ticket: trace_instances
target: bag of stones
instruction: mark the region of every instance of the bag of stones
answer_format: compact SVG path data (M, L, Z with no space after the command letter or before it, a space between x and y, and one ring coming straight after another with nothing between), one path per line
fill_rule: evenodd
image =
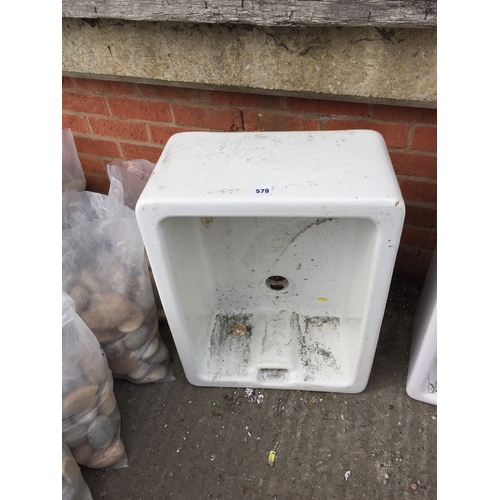
M169 351L160 336L157 309L145 256L144 244L133 210L105 195L89 192L67 192L62 195L63 202L62 261L63 289L74 299L77 313L96 336L105 354L114 377L124 379L134 383L164 382L174 380L170 362Z
M104 354L96 338L76 312L74 302L68 294L62 291L62 439L67 445L77 463L92 468L119 468L128 466L128 459L120 436L121 418L113 390L113 379Z
M62 500L93 500L88 486L84 480L79 467L74 458L67 444L62 441Z
M156 165L144 159L135 159L137 160L115 161L107 164L107 172L110 183L110 187L108 192L108 196L116 201L125 205L134 210L138 200L148 181ZM145 257L148 265L148 269L153 289L153 292L157 308L159 321L166 324L166 318L153 274L151 270L147 254Z

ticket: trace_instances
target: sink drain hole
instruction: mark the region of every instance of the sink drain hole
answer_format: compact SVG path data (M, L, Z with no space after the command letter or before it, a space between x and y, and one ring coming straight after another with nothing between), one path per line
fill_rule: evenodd
M282 276L271 276L267 278L265 282L266 286L272 290L278 291L282 291L286 289L289 285L289 280Z

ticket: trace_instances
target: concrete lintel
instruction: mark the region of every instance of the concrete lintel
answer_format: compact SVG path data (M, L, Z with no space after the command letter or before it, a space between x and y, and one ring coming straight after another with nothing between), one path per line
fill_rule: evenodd
M432 29L396 29L332 27L266 27L249 25L201 24L112 20L87 20L63 18L62 41L63 75L212 89L240 91L376 103L435 108L437 97L436 79L437 31Z

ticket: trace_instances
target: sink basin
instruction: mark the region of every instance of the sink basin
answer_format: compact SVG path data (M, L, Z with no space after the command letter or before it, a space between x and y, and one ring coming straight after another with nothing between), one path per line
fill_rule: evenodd
M355 393L365 389L370 374L406 209L382 135L373 131L326 131L322 132L265 132L249 133L187 132L174 135L168 142L136 206L137 217L166 317L188 380L195 385L210 386L294 389Z

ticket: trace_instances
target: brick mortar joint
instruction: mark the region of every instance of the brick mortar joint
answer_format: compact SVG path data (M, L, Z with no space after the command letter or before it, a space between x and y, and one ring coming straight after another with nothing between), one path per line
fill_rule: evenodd
M180 128L182 127L171 121L157 121L144 119L134 118L121 117L112 115L105 115L92 113L80 112L82 111L63 110L63 115L74 116L79 116L90 119L95 118L106 120L112 120L117 122L121 122L139 124L151 125L170 126L174 125Z
M410 149L413 142L414 130L414 124L412 124L409 129L408 131L407 140L406 149Z
M428 232L437 232L437 228L435 227L420 226L420 225L404 223L404 226L405 228L422 230Z
M437 211L437 203L419 201L417 200L405 200L405 205L408 207L418 208L422 208Z
M423 253L431 255L434 251L434 249L431 249L427 247L423 247L412 245L405 243L400 243L398 249L415 251L418 253Z
M336 119L399 125L437 128L437 124L421 121L409 120L399 120L387 118L379 118L370 116L370 110L366 115L348 114L337 114L307 111L299 111L290 109L285 106L276 108L272 107L249 106L219 103L203 100L193 100L177 98L165 98L146 96L137 94L132 96L129 94L116 94L105 92L98 92L72 88L71 90L67 89L63 89L63 93L96 96L106 99L104 100L118 98L132 101L157 102L178 105L184 105L190 107L198 107L206 109L231 109L239 111L249 111L266 112L279 114L283 114L287 116L299 116L326 121Z
M393 146L387 148L390 154L391 153L400 153L411 156L416 156L433 158L437 158L437 152L431 151L419 150L409 149L408 147L402 148L391 147Z
M107 135L98 134L94 132L88 133L73 131L73 136L78 138L92 140L114 141L127 142L139 142L147 144L158 144L150 141L150 137L148 133L148 138L147 142L138 140L130 139L126 137L106 136ZM148 126L152 125L156 125L155 122L138 122L144 125L147 133L149 132ZM181 130L186 130L184 128L176 126L170 128L175 128Z
M422 182L432 184L437 184L437 179L433 178L425 177L421 177L413 175L401 174L397 174L398 181L399 180L408 180Z
M194 102L207 104L206 100L201 101L177 98L166 99L162 97L146 96L142 94L133 94L119 93L121 94L103 91L91 91L74 87L67 87L62 89L63 94L76 94L84 96L101 97L106 100L109 98L114 99L124 99L132 101L149 102L173 103L186 104Z
M408 249L413 249L418 250L424 252L424 251L427 252L431 253L433 250L430 249L425 247L420 247L406 243L400 243L399 248Z

